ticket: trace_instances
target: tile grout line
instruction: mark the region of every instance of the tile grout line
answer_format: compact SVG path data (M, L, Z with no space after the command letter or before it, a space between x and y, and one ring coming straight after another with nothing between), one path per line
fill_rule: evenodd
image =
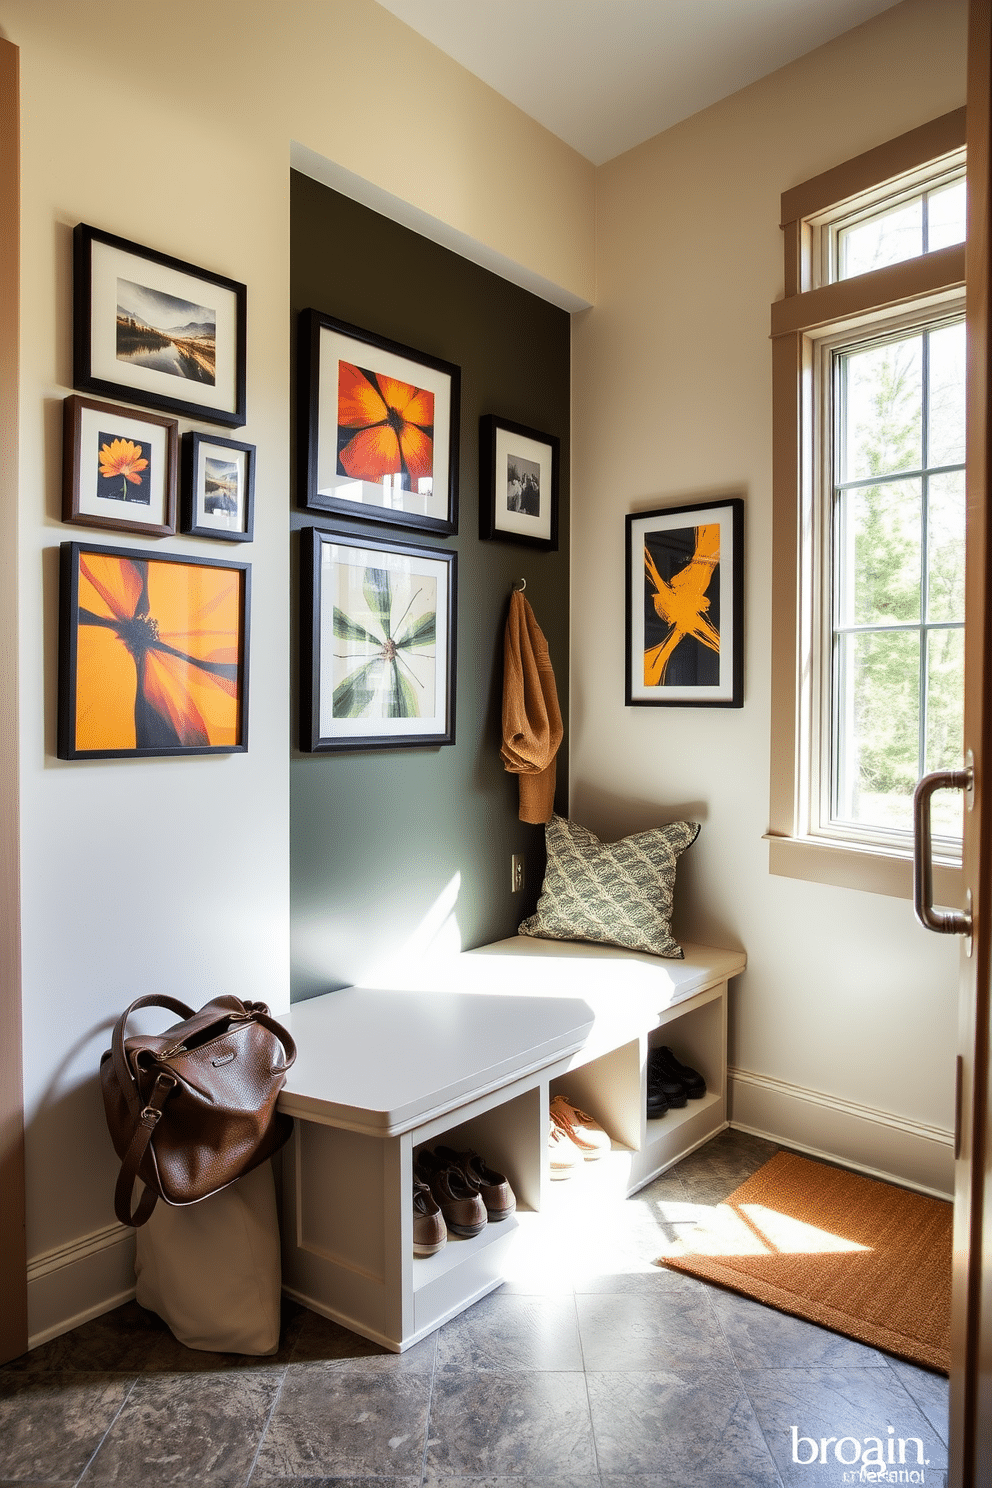
M131 1383L120 1405L102 1435L99 1442L91 1454L75 1482L75 1488L79 1487L93 1463L95 1459L131 1397L138 1382L143 1376L143 1371L133 1376Z
M250 1483L256 1469L258 1458L273 1416L279 1402L293 1354L282 1369L277 1390L274 1395L264 1423L260 1433L248 1472L245 1479L245 1488ZM294 1341L293 1352L295 1352L296 1345Z
M598 1444L592 1410L589 1389L589 1371L586 1364L578 1307L578 1297L573 1279L571 1292L577 1339L578 1339L583 1378L594 1458L595 1472L602 1488L602 1469L600 1464Z
M722 1320L717 1312L717 1321L723 1335L732 1359L735 1371L739 1380L742 1393L749 1406L756 1426L760 1434L773 1469L780 1485L783 1481L776 1459L770 1445L767 1434L755 1406L749 1391L739 1362L724 1328Z
M440 1334L444 1325L440 1328L436 1329L434 1335L434 1350L428 1394L423 1449L422 1453L420 1483L422 1488L426 1481L428 1448L430 1444L431 1421L435 1384L438 1366Z
M940 1430L931 1420L927 1411L892 1367L892 1357L882 1353L883 1359L894 1383L905 1395L910 1404L922 1417L935 1433L948 1458L948 1465L943 1469L945 1484L949 1473L950 1457L949 1442L945 1440ZM923 1367L910 1365L910 1367ZM901 1361L907 1363L911 1361Z
M711 1311L722 1336L738 1380L743 1397L747 1402L763 1443L778 1484L782 1488L783 1480L766 1434L743 1376L743 1372L735 1350L718 1309L713 1307ZM740 1184L734 1184L735 1189Z

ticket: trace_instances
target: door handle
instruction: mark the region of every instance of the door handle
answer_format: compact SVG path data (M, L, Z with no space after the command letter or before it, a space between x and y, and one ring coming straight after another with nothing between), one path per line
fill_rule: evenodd
M974 779L973 769L970 765L962 769L933 772L921 778L916 787L913 800L914 826L914 910L919 923L925 928L941 934L958 934L972 936L972 916L970 910L936 910L933 904L933 879L931 813L931 796L940 789L957 789L972 792Z

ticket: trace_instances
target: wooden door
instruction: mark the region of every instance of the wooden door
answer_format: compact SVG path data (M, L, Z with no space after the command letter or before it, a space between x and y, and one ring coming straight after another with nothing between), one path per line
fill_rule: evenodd
M992 1135L990 1131L989 1044L990 982L992 967L992 781L986 782L984 764L992 762L992 581L990 574L989 512L992 493L992 421L988 404L992 387L992 326L990 322L990 200L990 145L992 141L992 14L988 0L969 0L968 175L969 206L967 262L968 328L967 579L965 683L965 748L974 758L974 793L965 821L964 878L972 896L973 934L970 953L963 947L960 1003L951 1398L950 1482L957 1488L985 1488L992 1483Z

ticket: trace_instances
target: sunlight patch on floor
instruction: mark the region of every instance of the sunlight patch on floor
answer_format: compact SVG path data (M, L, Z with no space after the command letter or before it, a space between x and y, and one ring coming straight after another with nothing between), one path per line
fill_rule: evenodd
M719 1205L707 1208L698 1205L660 1204L659 1213L671 1237L662 1250L663 1256L674 1257L690 1254L714 1257L756 1255L805 1255L865 1252L872 1248L759 1204ZM695 1211L691 1217L685 1214L686 1208Z

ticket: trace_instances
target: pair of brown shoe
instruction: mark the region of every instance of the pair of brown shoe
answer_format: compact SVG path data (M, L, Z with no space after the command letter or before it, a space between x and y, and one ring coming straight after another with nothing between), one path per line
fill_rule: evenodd
M413 1252L415 1256L424 1257L437 1253L446 1244L447 1230L438 1205L434 1199L429 1186L415 1175L413 1182Z
M414 1173L414 1254L429 1255L440 1249L445 1240L437 1238L438 1224L449 1233L470 1238L480 1233L490 1221L499 1222L513 1213L516 1206L512 1190L505 1176L493 1169L473 1150L458 1152L446 1146L437 1146L434 1151L422 1150L416 1158Z

